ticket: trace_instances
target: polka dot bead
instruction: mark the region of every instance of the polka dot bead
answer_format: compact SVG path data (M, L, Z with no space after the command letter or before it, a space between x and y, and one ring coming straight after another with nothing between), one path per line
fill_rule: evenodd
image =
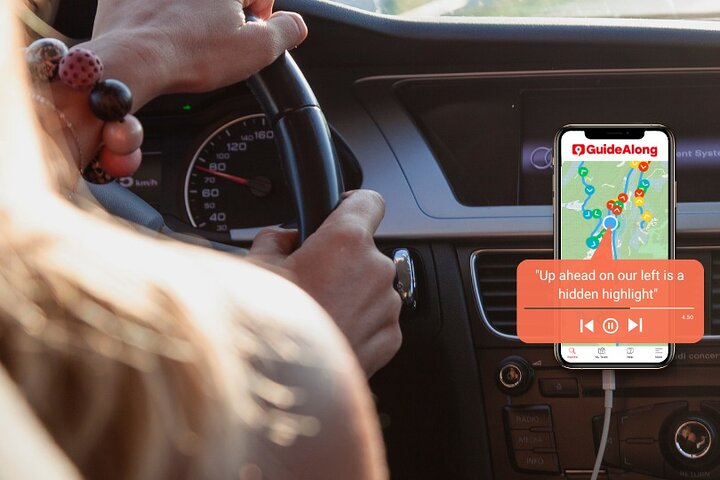
M59 77L65 84L74 89L81 90L88 90L98 83L102 77L103 71L103 66L100 60L96 54L90 50L79 47L75 47L61 61L59 67Z
M68 51L66 45L57 39L49 38L43 38L35 41L26 48L25 55L27 64L31 75L34 80L43 81L51 81L57 76L59 64Z

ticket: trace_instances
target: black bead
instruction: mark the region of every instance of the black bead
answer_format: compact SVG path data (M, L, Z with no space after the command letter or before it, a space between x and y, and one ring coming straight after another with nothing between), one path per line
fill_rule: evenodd
M113 79L109 79L97 83L90 92L89 101L91 110L100 119L107 122L114 121L120 121L130 112L132 105L132 94L130 90L123 82Z

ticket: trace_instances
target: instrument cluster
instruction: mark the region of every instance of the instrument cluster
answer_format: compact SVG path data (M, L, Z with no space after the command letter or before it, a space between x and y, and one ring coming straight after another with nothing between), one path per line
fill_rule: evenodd
M146 134L143 146L143 165L133 176L119 179L120 184L136 193L162 213L168 226L179 232L197 234L215 241L231 242L245 230L280 224L292 225L295 217L295 207L281 167L272 129L252 96L244 85L240 84L206 94L165 96L155 100L138 113L145 127ZM346 190L360 188L362 181L361 171L352 153L344 142L333 132Z

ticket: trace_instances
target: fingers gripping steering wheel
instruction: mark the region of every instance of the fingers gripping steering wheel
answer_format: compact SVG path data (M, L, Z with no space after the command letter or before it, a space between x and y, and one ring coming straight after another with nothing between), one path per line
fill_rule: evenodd
M316 98L304 76L289 53L285 52L270 65L247 80L247 84L258 101L275 132L275 136L283 169L295 203L300 241L302 242L317 229L338 204L344 189L340 170L332 140L330 130ZM255 21L249 14L246 20Z

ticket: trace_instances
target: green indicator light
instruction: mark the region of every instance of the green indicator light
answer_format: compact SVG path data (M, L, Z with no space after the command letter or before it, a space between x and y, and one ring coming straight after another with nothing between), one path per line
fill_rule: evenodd
M183 104L181 108L182 108L183 111L190 111L192 110L192 106L189 104Z

